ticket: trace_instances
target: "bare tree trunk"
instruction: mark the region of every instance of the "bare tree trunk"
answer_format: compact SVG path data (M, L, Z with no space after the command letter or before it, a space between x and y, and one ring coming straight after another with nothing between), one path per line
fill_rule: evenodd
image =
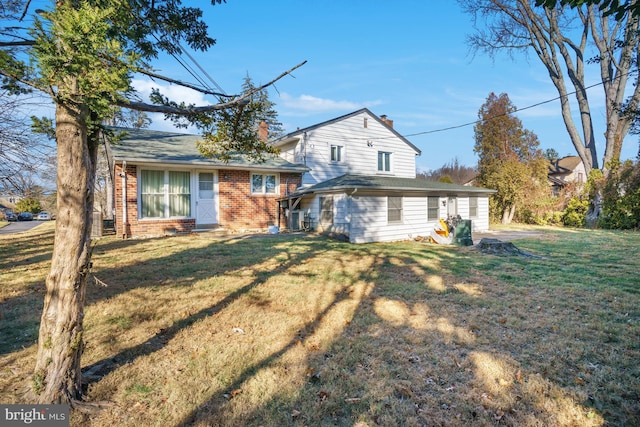
M502 211L502 218L500 222L503 224L509 224L509 206L505 206L503 210Z
M87 134L87 111L83 104L57 104L56 113L56 134L58 154L57 194L57 215L54 246L50 272L46 281L46 293L39 334L37 359L33 380L33 389L38 403L55 403L72 402L81 396L81 369L80 358L84 348L83 335L83 322L86 287L91 255L90 236L92 221L93 194L96 158L96 140Z
M515 215L516 208L516 204L512 204L510 208L508 220L509 225L512 222Z

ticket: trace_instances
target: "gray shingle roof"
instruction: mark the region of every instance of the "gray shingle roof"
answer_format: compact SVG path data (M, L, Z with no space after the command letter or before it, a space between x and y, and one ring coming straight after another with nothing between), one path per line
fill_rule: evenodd
M305 194L334 192L337 191L368 190L394 192L410 192L429 193L446 195L453 194L482 194L487 195L496 192L494 190L478 187L467 186L431 181L419 178L404 178L384 176L352 175L346 174L336 178L319 183L312 186L301 189L291 196L301 196Z
M149 163L183 165L191 165L229 169L252 169L303 172L310 169L303 165L291 163L278 156L265 155L265 161L261 163L251 159L247 156L233 153L228 163L204 157L197 149L195 142L202 138L198 135L174 133L143 129L114 129L118 131L126 132L126 136L117 144L111 144L111 150L115 161L120 162L124 160L130 163Z

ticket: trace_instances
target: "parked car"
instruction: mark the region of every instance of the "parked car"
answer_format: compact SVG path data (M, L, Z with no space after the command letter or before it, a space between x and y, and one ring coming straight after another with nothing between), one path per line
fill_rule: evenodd
M41 211L37 216L36 219L38 220L47 221L52 219L52 218L51 214L45 211Z
M6 220L11 222L16 221L18 220L18 216L15 213L11 212L6 212L5 215Z
M23 212L18 215L18 221L29 221L33 220L33 215L29 212Z

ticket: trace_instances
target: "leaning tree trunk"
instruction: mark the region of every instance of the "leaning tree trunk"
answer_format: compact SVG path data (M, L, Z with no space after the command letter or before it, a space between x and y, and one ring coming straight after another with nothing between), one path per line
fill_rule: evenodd
M83 335L83 321L86 286L90 263L90 247L96 156L95 138L87 134L87 111L83 104L57 104L56 113L56 133L58 156L57 183L57 214L54 246L50 271L46 281L46 293L39 333L37 358L33 381L33 389L38 403L63 403L72 402L80 397L82 380L80 359L84 348Z

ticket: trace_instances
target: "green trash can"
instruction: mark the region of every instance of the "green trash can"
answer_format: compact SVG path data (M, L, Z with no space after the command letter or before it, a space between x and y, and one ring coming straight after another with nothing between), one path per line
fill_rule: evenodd
M460 220L457 224L454 231L454 240L455 244L463 246L469 246L473 245L472 234L472 220Z

